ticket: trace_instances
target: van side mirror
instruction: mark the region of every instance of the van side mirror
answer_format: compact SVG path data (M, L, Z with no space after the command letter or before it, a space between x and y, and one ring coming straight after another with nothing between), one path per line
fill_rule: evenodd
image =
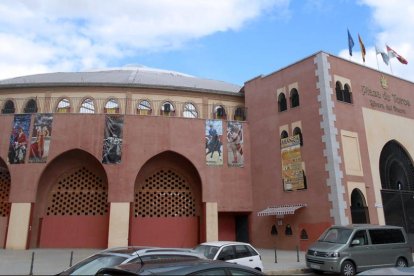
M354 239L353 241L352 239L351 245L353 246L360 245L360 240L358 239Z

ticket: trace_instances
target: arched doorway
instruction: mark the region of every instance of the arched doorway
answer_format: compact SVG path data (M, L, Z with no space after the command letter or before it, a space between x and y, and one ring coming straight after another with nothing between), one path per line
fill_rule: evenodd
M109 219L107 195L107 180L105 172L101 164L95 157L84 151L79 149L69 151L55 158L47 167L40 178L33 220L33 224L30 242L30 247L51 248L107 248L107 243Z
M385 220L386 224L392 225L396 225L404 227L410 237L410 240L414 243L414 169L412 159L404 148L396 141L392 140L387 143L382 149L380 157L380 170L381 184L382 188L381 193L384 211Z
M370 223L369 214L368 209L366 205L366 201L364 196L362 192L358 189L354 189L351 194L351 213L352 223L355 224L363 224Z
M130 245L144 245L174 247L192 247L199 243L200 239L201 188L201 181L197 171L190 161L176 153L168 151L160 154L154 157L147 162L140 171L135 182L134 195L134 201L131 207L130 236Z
M5 248L8 221L9 221L11 203L9 201L9 197L11 181L10 174L8 169L4 161L0 159L0 248Z

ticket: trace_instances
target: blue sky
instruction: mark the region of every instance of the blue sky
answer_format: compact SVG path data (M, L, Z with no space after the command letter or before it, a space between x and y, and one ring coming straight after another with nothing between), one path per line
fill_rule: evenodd
M393 74L409 80L414 80L414 31L414 1L408 0L253 0L119 0L115 1L107 0L2 0L0 4L0 79L32 74L61 71L80 71L137 65L176 71L204 78L215 79L242 85L246 81L262 74L268 74L322 50L362 64L362 60L358 40L358 32L363 39L367 52L365 65L389 73L392 69L384 65L380 57L375 55L375 44L385 51L385 43L409 61L408 65L402 65L395 59L391 60ZM349 28L355 42L352 58L348 55L347 28Z

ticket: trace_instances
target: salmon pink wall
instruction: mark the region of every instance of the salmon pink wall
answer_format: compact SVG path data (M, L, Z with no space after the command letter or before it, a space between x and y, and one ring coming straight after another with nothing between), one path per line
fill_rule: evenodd
M236 240L235 225L235 219L234 215L230 214L219 214L218 222L219 226L218 225L219 231L219 240L230 241L234 241Z
M315 74L316 67L313 56L284 69L265 76L261 76L245 83L245 99L249 114L249 126L251 137L252 160L251 177L253 186L252 193L254 205L250 221L251 231L251 243L260 248L273 248L277 242L277 248L293 250L299 245L299 234L295 232L292 236L284 236L284 228L288 223L296 231L300 223L311 223L322 220L329 220L332 206L328 197L330 189L326 184L327 175L326 168L326 158L324 154L325 145L322 140L323 133L320 124L322 118L320 112L319 91L316 84L318 80ZM290 137L292 136L294 127L300 125L303 136L303 145L300 150L305 170L308 189L286 192L283 188L281 159L280 134L281 128L286 128ZM307 206L296 211L294 215L285 216L277 237L271 235L271 227L280 220L274 217L258 216L257 213L271 206L285 204L307 204ZM289 93L291 85L296 85L300 98L300 106L291 108L289 102ZM287 111L279 112L277 90L284 90L288 101Z
M195 246L199 243L199 217L176 217L144 218L140 217L138 218L132 218L130 225L130 245L141 246L183 247L186 248L191 248Z
M50 216L44 217L41 227L40 242L40 248L107 248L107 243L108 231L109 215L103 216Z
M316 241L325 230L332 225L330 222L323 222L319 223L309 223L299 224L299 236L302 229L306 230L307 236L308 234L308 238L307 240L303 239L300 240L300 250L302 251L306 251L312 243Z

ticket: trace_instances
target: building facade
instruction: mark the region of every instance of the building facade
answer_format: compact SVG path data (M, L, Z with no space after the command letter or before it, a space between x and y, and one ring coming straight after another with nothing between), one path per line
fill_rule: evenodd
M319 52L273 73L246 81L243 87L222 82L197 78L179 73L141 68L78 73L55 73L21 77L0 82L0 246L7 248L104 248L113 246L136 245L191 247L200 242L220 239L246 241L263 248L306 249L329 225L336 224L365 223L403 225L409 233L414 233L414 181L413 157L414 123L412 83L323 52Z

